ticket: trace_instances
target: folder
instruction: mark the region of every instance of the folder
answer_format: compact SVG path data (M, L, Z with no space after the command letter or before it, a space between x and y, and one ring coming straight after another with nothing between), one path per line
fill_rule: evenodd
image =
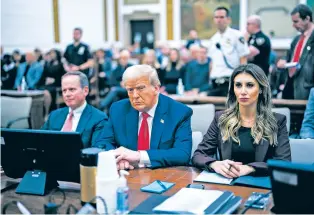
M268 176L264 177L246 176L242 176L238 178L234 179L230 179L223 176L219 174L212 172L208 172L204 170L199 175L199 176L194 179L194 181L221 184L233 185L246 186L261 188L267 189L271 189L271 184L270 179Z

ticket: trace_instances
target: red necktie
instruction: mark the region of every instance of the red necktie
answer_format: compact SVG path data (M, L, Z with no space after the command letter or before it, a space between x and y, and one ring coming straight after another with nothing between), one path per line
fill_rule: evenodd
M295 50L292 62L299 62L300 56L301 56L301 52L303 45L305 37L303 34L301 34ZM296 70L295 68L291 68L290 70L289 68L289 75L291 78L294 74Z
M65 122L64 126L63 127L62 131L67 132L71 132L72 130L73 113L73 112L72 110L69 114L69 116Z
M138 150L148 150L149 148L149 129L147 119L149 116L150 115L144 112L142 114L142 120L140 129L138 137Z

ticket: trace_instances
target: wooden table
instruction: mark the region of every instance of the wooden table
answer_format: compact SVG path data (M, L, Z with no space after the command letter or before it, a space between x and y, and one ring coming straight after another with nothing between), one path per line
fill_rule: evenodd
M129 198L130 204L130 210L134 209L138 205L149 197L151 194L140 191L140 187L148 184L156 180L162 180L176 183L174 187L167 191L162 195L173 195L182 188L187 186L189 183L193 183L193 179L201 172L197 169L192 167L175 167L171 168L168 168L152 170L148 169L139 169L130 171L130 176L128 176L128 184L130 188L130 194ZM20 195L15 193L15 190L10 190L1 194L2 204L3 205L13 200L19 200L29 209L31 213L44 213L43 205L48 202L49 195L43 196ZM261 192L265 193L269 190L262 189L234 186L211 184L205 184L206 189L227 190L232 191L234 194L242 197L244 203L252 192ZM65 189L66 196L66 200L63 206L59 209L59 213L66 213L66 209L69 204L73 204L77 208L81 208L80 201L80 191L78 190ZM249 209L247 213L254 214L270 214L271 203L266 210ZM6 184L11 183L13 179L10 179L4 175L1 182ZM12 207L8 212L13 213L20 213ZM61 195L56 195L55 200L61 200ZM242 205L239 210L243 210L243 204Z
M18 97L31 97L32 99L32 104L31 108L30 113L32 128L35 129L40 129L42 126L44 122L43 107L44 109L44 91L34 90L19 91L11 90L1 90L1 96Z

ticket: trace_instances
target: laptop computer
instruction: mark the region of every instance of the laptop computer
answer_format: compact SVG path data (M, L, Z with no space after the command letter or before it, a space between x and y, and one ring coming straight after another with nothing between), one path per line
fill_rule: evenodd
M294 214L314 214L314 200L313 196L314 190L314 165L309 164L293 163L285 161L275 160L268 160L268 166L269 168L273 195L274 207L271 211L275 213Z

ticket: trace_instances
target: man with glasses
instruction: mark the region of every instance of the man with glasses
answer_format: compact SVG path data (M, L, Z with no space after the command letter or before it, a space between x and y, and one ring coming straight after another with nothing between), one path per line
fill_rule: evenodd
M118 169L132 169L138 167L146 167L155 168L168 166L187 165L190 158L192 143L191 118L192 114L192 110L186 106L169 98L159 93L160 87L160 82L156 70L150 66L146 65L136 65L128 68L124 73L122 79L123 84L127 91L129 98L115 103L111 106L109 116L110 129L104 130L98 139L99 144L104 144L106 150L114 150L117 161L117 165Z

